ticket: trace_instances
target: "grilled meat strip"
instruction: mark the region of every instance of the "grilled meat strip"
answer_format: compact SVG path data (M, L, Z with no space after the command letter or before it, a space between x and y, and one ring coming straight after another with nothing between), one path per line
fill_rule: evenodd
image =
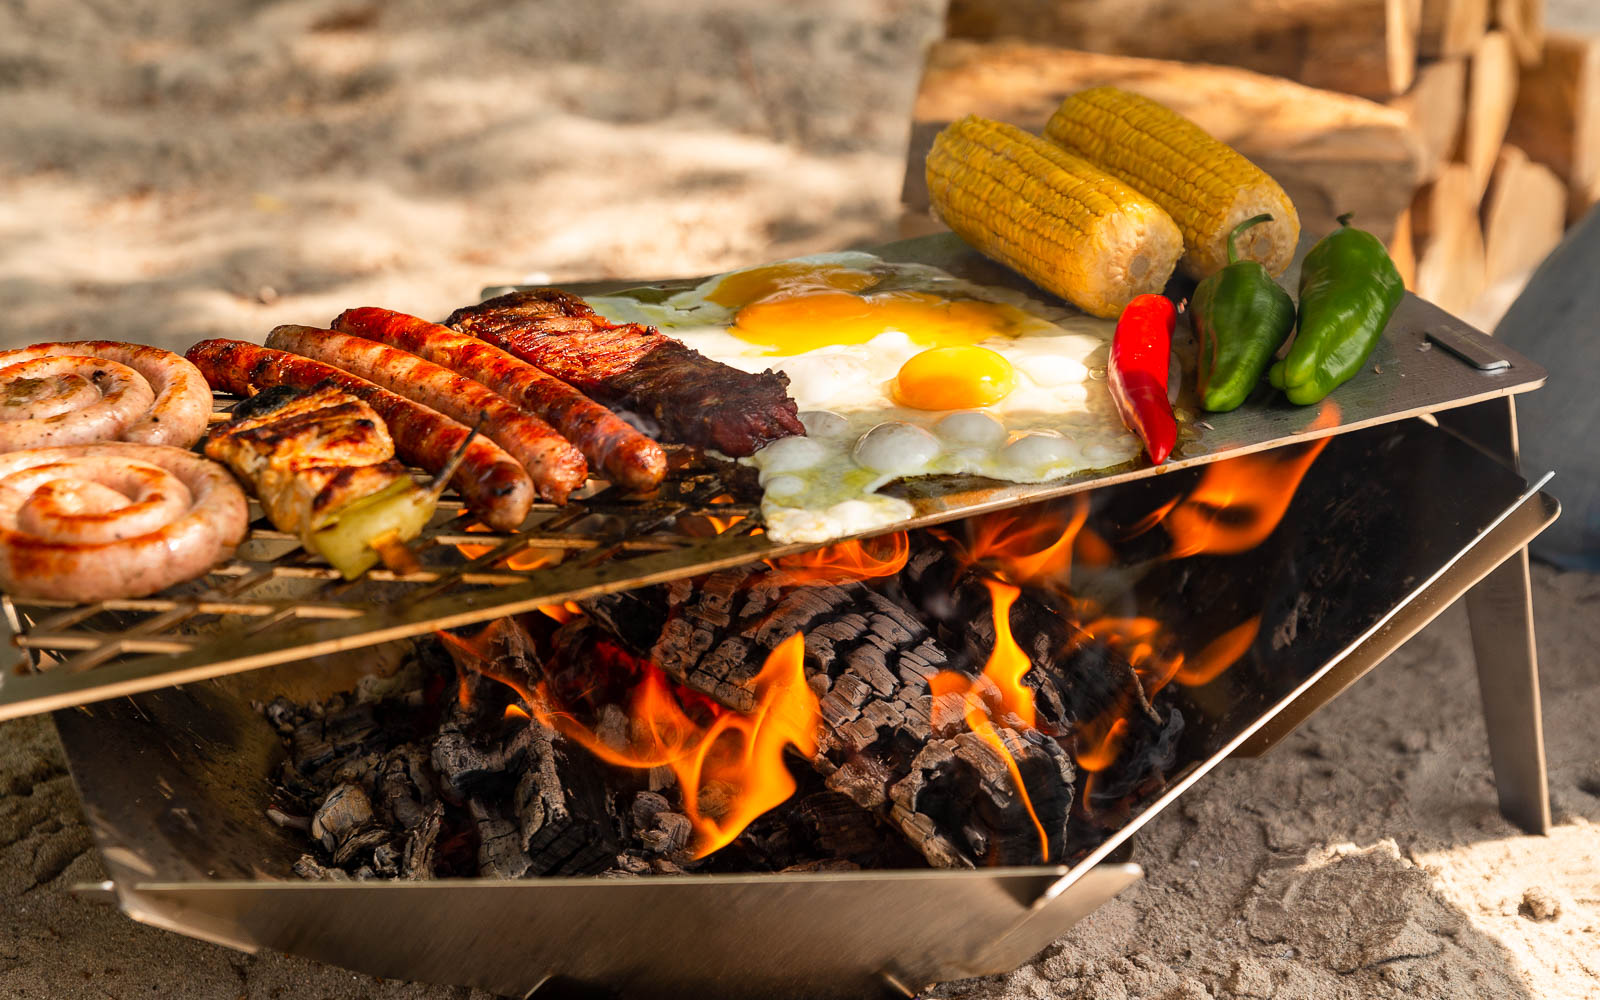
M379 558L373 543L403 543L418 535L435 510L432 496L412 481L404 466L393 458L394 444L380 416L366 403L336 386L328 385L308 391L282 386L266 390L237 405L230 421L211 429L204 442L205 455L229 465L240 478L253 485L267 517L280 530L299 536L306 547L325 556L348 578L356 577Z
M327 364L245 342L219 339L198 342L186 353L212 386L241 396L281 384L309 390L326 381L368 403L386 421L401 460L432 472L440 472L471 434L470 429L444 415ZM500 531L515 531L530 512L534 486L522 466L496 444L480 436L472 439L451 482L472 512L487 525Z
M739 457L749 455L775 439L804 433L795 402L787 396L788 377L779 372L747 373L710 359L648 326L611 323L575 296L555 289L512 293L454 311L446 324L501 348L615 409L634 411L657 422L665 438Z
M521 463L541 496L559 504L586 482L588 469L584 456L565 438L543 420L525 413L480 383L409 352L357 336L300 326L279 326L268 337L267 346L333 365L471 426L481 416L485 417L483 433Z
M241 403L232 420L210 430L202 446L206 456L229 465L244 481L253 484L266 515L280 531L301 535L334 511L408 476L403 465L393 459L394 445L381 419L366 403L336 387L330 385L307 393L287 387L274 388Z
M607 409L567 383L481 340L415 317L382 309L368 307L347 310L334 321L335 329L410 352L485 385L524 410L546 419L613 481L631 490L650 490L659 485L666 471L667 459L660 446Z

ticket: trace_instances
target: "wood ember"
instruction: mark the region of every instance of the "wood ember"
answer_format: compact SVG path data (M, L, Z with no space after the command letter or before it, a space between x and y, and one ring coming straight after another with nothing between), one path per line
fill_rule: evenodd
M539 614L502 622L468 641L421 644L421 687L306 707L275 704L264 709L290 745L279 811L304 817L318 839L315 865L356 877L603 875L618 877L687 871L833 870L930 864L961 867L1071 860L1142 796L1162 787L1184 725L1181 714L1151 703L1137 672L1115 649L1072 624L1072 597L1026 589L1008 616L1013 636L1034 667L1026 675L1038 708L1037 729L1008 714L972 730L968 701L957 691L933 700L928 681L947 670L965 676L977 694L994 687L981 673L995 643L992 596L981 575L932 532L917 534L906 570L887 580L816 583L783 571L749 567L593 599L584 615L561 626ZM625 708L650 663L679 687L680 707L703 725L725 710L749 711L756 705L755 680L775 646L796 633L806 636L805 670L823 723L809 768L790 768L801 789L708 858L693 858L696 831L671 768L619 768L521 711L550 700L606 745L624 750L639 733ZM1072 762L1078 728L1111 712L1127 719L1129 747L1108 769L1087 777ZM710 781L694 791L702 815L722 816L734 790ZM306 877L330 877L307 863ZM1023 776L1024 798L1010 768Z
M826 777L828 787L896 825L936 866L972 866L1015 851L1037 860L1039 841L999 753L972 734L935 733L928 679L949 668L976 675L994 642L989 595L980 578L926 536L901 577L882 592L859 582L810 587L781 571L737 569L686 582L598 597L585 608L598 623L685 686L739 710L754 707L751 682L775 644L797 631L806 634L806 668L826 727L813 766ZM1013 608L1013 629L1036 668L1028 677L1038 691L1042 715L1056 735L1070 734L1074 724L1129 704L1159 730L1166 724L1181 732L1181 717L1165 717L1152 706L1131 666L1104 646L1086 640L1057 609L1032 597ZM1046 829L1052 859L1064 857L1076 775L1069 754L1050 735L1000 727ZM1136 769L1138 782L1161 773L1161 757L1149 757ZM951 718L961 720L959 699Z

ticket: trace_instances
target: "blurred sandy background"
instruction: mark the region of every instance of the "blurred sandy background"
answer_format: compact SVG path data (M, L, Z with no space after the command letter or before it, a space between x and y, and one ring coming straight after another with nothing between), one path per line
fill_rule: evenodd
M436 317L503 280L682 275L893 238L908 114L924 43L938 31L938 0L522 3L325 0L0 0L0 335L8 345L90 335L182 346L207 335L259 339L277 322L322 322L347 307L372 303ZM1229 764L1137 840L1149 879L1094 916L1033 966L1003 980L946 985L946 996L1134 1000L1600 997L1600 667L1600 579L1539 571L1536 588L1557 830L1548 838L1523 837L1496 814L1463 615L1452 611L1266 759ZM246 956L142 927L65 891L102 877L49 724L35 719L0 726L0 997L449 997L468 991L389 983L276 955ZM1551 0L1551 21L1600 20L1594 0Z

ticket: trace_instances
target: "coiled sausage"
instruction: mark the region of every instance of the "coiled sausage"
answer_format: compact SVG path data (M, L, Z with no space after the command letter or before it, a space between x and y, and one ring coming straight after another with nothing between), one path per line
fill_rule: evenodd
M232 554L247 532L248 506L241 488L221 465L174 447L111 442L18 451L0 456L0 589L18 596L82 602L144 596L202 575Z

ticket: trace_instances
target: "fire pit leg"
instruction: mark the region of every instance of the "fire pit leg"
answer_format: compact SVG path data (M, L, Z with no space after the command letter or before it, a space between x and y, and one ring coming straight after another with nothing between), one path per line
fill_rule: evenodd
M1466 601L1493 768L1502 815L1529 833L1546 834L1551 824L1534 631L1528 551L1523 547L1468 591ZM1520 472L1515 408L1510 396L1439 414L1439 421Z

